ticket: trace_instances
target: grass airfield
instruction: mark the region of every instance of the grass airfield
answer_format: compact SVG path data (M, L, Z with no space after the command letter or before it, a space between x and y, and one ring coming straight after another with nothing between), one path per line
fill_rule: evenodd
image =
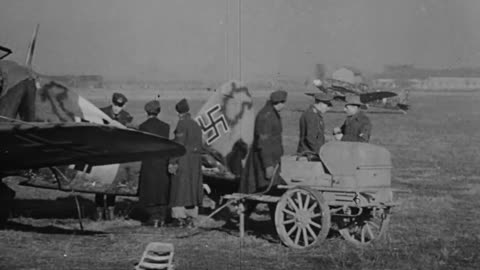
M205 220L205 229L185 238L187 231L175 228L158 229L142 227L138 221L121 219L105 222L84 221L85 232L79 233L74 204L69 193L16 186L13 180L9 185L17 191L16 216L10 221L8 229L0 231L0 269L131 269L139 259L147 243L154 241L174 243L176 269L480 269L480 166L480 92L439 93L411 92L410 101L412 108L407 114L369 114L373 127L371 142L385 147L391 152L394 166L392 183L393 187L410 191L396 196L401 205L395 208L385 240L363 249L356 248L341 238L334 237L309 250L293 250L281 245L265 213L260 211L248 229L248 236L241 240L234 229L222 229L223 220ZM284 146L287 154L293 154L296 149L300 111L311 103L311 99L303 94L291 94L282 115L284 131ZM192 112L196 112L208 97L208 92L187 91L182 92L161 93L162 111L160 117L171 125L172 133L176 124L175 103L184 96L189 99ZM130 101L126 108L134 117L134 124L140 124L146 117L142 106L156 94L145 91L131 91L126 93ZM78 92L99 106L108 105L112 91L85 91ZM327 133L344 122L345 114L330 113L325 116ZM269 91L251 91L257 111L265 102ZM82 195L82 204L88 211L94 208L91 195ZM137 198L119 198L119 204L129 205Z

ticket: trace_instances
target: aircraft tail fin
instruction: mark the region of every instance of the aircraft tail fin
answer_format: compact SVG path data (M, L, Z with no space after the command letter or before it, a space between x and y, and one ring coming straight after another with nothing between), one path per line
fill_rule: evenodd
M247 156L239 153L246 153L253 142L253 132L255 116L252 98L248 90L244 85L237 81L230 81L215 90L215 91L201 108L195 118L202 129L204 143L206 147L211 149L223 157L223 158L232 170L231 158L244 161Z

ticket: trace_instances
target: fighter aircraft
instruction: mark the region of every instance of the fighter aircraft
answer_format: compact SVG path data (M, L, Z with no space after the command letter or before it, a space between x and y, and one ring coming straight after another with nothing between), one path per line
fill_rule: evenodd
M359 95L362 102L366 104L367 107L375 107L385 109L405 112L409 108L408 101L408 94L405 95L406 90L402 89L397 93L393 91L372 90L369 85L362 81L361 75L346 68L341 68L332 73L332 77L326 78L325 73L325 66L318 64L315 71L315 77L312 81L312 83L317 89L326 93L331 93L338 100L345 100L345 95ZM313 93L307 93L307 95L313 95Z
M11 205L10 201L14 198L15 193L1 181L3 177L25 175L25 169L32 174L32 170L48 166L57 176L64 175L59 167L51 166L62 166L67 169L70 163L73 169L80 167L105 166L112 163L137 161L145 158L162 156L167 157L182 156L185 152L185 148L181 145L159 136L118 126L115 122L98 110L91 110L82 111L81 107L88 109L95 106L82 98L68 93L68 89L52 81L47 81L32 70L30 66L22 66L12 61L2 60L13 51L4 47L0 47L0 52L4 53L0 58L0 139L2 143L0 147L0 228L4 225L7 219ZM31 63L31 55L26 61ZM75 103L79 106L69 106Z
M52 92L48 92L45 87L36 88L41 79L31 68L32 55L28 54L26 62L31 66L22 66L12 61L0 60L0 139L3 143L0 147L0 174L4 176L21 169L33 169L47 166L64 165L71 163L86 163L94 165L98 165L139 160L145 156L161 155L174 156L182 155L185 151L181 145L174 143L167 139L143 132L121 128L115 125L114 121L103 115L95 115L99 117L103 117L101 122L93 116L98 112L93 111L89 114L78 114L78 107L74 113L64 109L63 119L61 110L64 106L54 106L53 98L61 104L62 99L69 100L65 88L50 81L47 85ZM11 54L12 50L0 46L0 51L6 53L0 57L2 59ZM30 48L34 48L35 34ZM84 100L79 99L77 103L81 104ZM55 114L59 119L51 118ZM63 121L69 117L71 121ZM59 95L53 95L60 90ZM122 145L122 141L129 144ZM35 33L39 32L37 27Z
M0 122L0 139L3 143L0 147L0 171L2 175L11 174L18 170L32 169L50 166L74 164L104 165L119 162L126 162L139 160L160 155L172 157L182 155L185 151L182 146L165 138L139 131L103 125L86 123L44 123L20 122L12 119L12 122Z
M253 133L254 115L252 99L247 88L242 86L239 82L231 81L218 88L198 112L195 118L203 130L204 147L203 164L202 169L207 183L222 185L226 182L235 183L238 177L249 148L253 140ZM45 168L35 171L30 171L26 176L30 179L21 185L45 188L59 189L65 191L72 190L80 192L113 194L125 196L136 196L137 192L140 162L113 164L98 166L83 166L56 168L58 169ZM69 99L58 99L58 96L45 100L55 100L54 104L44 105L37 103L36 108L49 106L69 111L53 110L36 115L42 119L52 119L56 122L72 122L81 117L76 115L77 111L89 116L97 114L103 114L99 109L68 88L62 88L64 96ZM88 117L90 122L111 121L107 116L103 115L99 118ZM42 94L50 96L51 92L46 93L40 88L37 96ZM72 114L70 118L61 118L57 115L68 115Z
M195 118L202 128L205 145L205 150L203 171L207 179L213 180L218 179L234 181L238 177L238 170L230 169L240 167L253 140L254 113L252 99L247 88L237 81L231 81L218 88L200 110ZM112 126L133 132L110 118L93 104L70 89L50 79L35 72L29 67L23 66L11 61L3 60L0 63L0 71L3 75L7 91L0 100L0 115L12 118L16 118L11 112L17 110L24 121L28 121L69 124L67 123L86 123ZM90 162L84 155L82 160L71 165L51 168L47 167L36 170L28 170L23 174L28 180L20 184L28 186L91 193L103 193L130 196L137 196L137 191L140 162L135 162L111 164L128 160L118 160L110 162ZM31 64L33 50L29 50L26 62ZM32 44L36 41L35 33ZM42 165L58 165L46 163Z

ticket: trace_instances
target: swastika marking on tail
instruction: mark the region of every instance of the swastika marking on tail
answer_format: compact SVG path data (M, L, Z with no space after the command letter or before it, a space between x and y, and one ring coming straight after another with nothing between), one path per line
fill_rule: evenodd
M207 136L206 142L208 146L222 136L220 135L219 124L225 133L229 132L229 127L226 120L224 115L220 113L220 114L217 118L213 115L221 110L221 105L217 104L211 108L201 115L196 118L196 122L197 121L201 127L203 134ZM206 115L206 118L201 116Z

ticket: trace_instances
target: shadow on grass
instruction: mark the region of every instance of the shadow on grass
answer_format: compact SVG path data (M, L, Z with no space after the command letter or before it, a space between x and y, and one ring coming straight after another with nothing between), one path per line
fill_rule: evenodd
M273 244L282 244L274 225L273 221L269 220L263 220L259 221L255 220L248 220L245 230L245 236L252 236L256 238L261 239ZM236 237L240 237L239 228L238 223L228 221L225 225L219 228L205 229L206 230L214 230L223 232ZM330 230L327 239L342 239L341 235L336 230Z
M69 235L73 234L78 235L101 235L105 234L104 232L84 230L74 229L69 229L57 227L52 225L44 226L35 226L11 221L7 221L3 229L12 230L26 232L32 232L44 234L60 234Z
M11 208L12 217L48 218L66 219L73 218L78 218L78 213L76 201L74 196L67 196L55 200L33 199L14 199ZM91 200L78 196L78 202L82 219L83 218L89 218L94 219L96 214L96 204ZM128 215L134 207L135 202L130 200L117 201L115 205L115 211L118 216Z

